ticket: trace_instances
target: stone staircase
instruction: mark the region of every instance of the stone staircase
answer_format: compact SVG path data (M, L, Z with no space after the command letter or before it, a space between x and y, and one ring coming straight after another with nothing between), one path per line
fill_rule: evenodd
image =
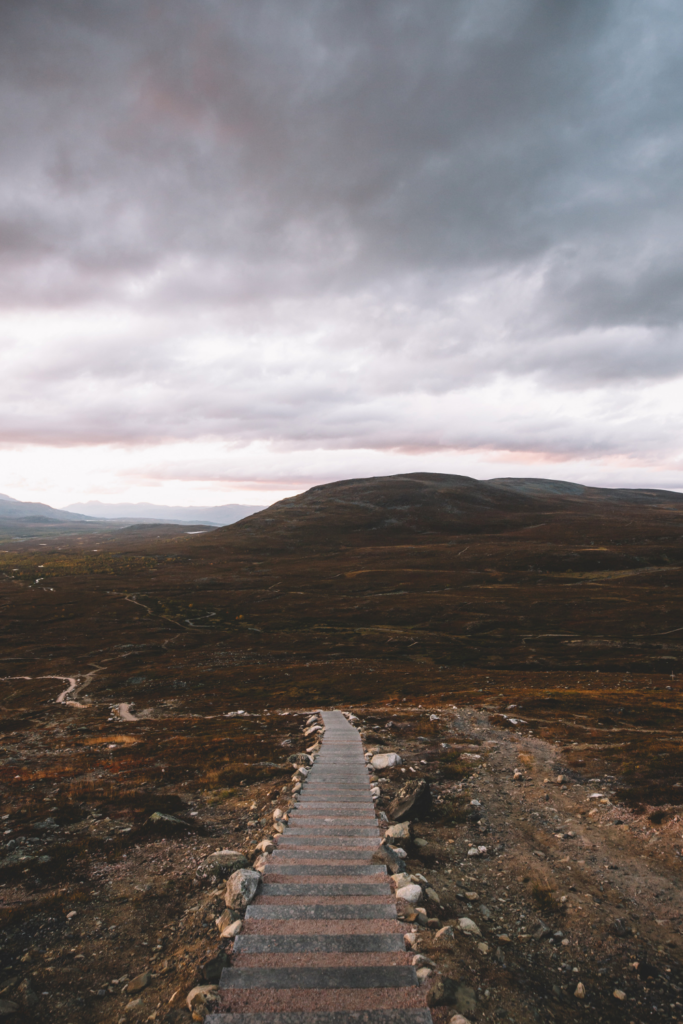
M370 861L380 839L359 733L339 711L323 714L325 729L322 747L304 784L297 804L289 815L289 828L280 836L265 873L258 897L247 909L243 931L236 939L234 965L223 971L220 983L223 1011L207 1016L206 1024L397 1024L431 1024L432 1018L403 940L404 926L399 922L385 866Z

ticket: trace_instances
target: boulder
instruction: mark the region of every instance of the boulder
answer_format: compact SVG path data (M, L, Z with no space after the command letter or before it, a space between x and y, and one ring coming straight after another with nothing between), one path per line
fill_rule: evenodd
M408 782L399 792L387 809L387 813L390 819L399 822L409 821L420 817L424 817L431 808L432 800L429 784L425 778Z
M390 826L386 831L386 837L389 839L397 839L402 840L411 838L411 828L409 822L404 822L400 824Z
M397 899L402 899L409 903L414 904L420 900L422 896L422 890L420 885L411 883L398 889L395 894Z
M245 869L239 869L230 876L227 882L225 897L226 906L242 912L254 898L261 881L261 875L257 871Z
M229 878L236 870L249 867L249 861L242 852L225 849L216 851L204 859L196 870L196 878L216 884L220 881Z
M370 763L374 769L380 770L397 766L402 763L402 759L399 754L393 752L376 754L371 758Z
M375 863L385 864L390 874L394 874L402 872L404 867L403 860L390 846L382 845L373 853L372 861Z

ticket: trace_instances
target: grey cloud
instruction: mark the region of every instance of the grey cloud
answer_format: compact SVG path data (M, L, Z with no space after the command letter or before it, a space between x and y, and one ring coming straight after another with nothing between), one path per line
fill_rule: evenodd
M559 389L613 388L617 407L621 389L683 373L682 317L680 57L683 27L675 0L550 3L545 0L424 0L419 4L402 0L163 0L4 0L0 8L0 307L94 313L89 337L61 335L58 349L13 365L1 428L5 439L108 442L208 436L357 446L546 445L555 450L618 450L624 425L583 425L578 415L491 416L485 424L461 421L454 396L447 423L416 410L405 423L406 396L444 397L507 378ZM102 310L130 312L131 324L113 335L101 325ZM197 357L206 335L224 340L209 360ZM639 426L638 436L655 446L655 434Z

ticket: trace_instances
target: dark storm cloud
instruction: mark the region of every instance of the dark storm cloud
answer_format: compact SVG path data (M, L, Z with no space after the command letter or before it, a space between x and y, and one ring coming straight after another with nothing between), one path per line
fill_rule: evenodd
M476 424L451 412L451 426L417 411L400 426L404 394L442 395L508 378L552 388L631 387L682 373L681 99L683 20L674 1L572 0L410 0L241 0L4 0L0 7L0 301L6 310L58 311L65 320L58 341L31 349L17 325L0 326L13 387L0 425L7 440L144 440L212 434L234 438L273 437L383 446L495 444L581 450L592 443L564 412ZM592 433L605 452L615 450L617 426ZM126 310L131 322L112 326L102 320L102 309ZM83 318L71 331L68 311Z

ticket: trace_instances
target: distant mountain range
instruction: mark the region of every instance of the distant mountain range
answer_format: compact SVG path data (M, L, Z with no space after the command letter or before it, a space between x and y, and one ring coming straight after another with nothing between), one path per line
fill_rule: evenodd
M33 502L22 502L4 494L0 494L0 519L39 523L50 522L76 522L88 520L88 516L73 513L68 511L58 510L46 504Z
M229 504L217 506L168 506L142 502L138 503L104 503L97 501L90 501L71 504L67 507L66 514L77 514L91 518L114 520L119 519L134 520L141 522L156 522L189 523L216 526L227 526L264 509L266 506L254 505Z
M148 503L130 503L110 504L94 501L73 504L66 509L56 509L44 503L20 501L6 494L0 494L0 522L14 521L18 524L80 523L117 520L123 525L134 523L166 523L180 525L189 524L213 526L227 526L262 510L265 506L253 506L234 504L219 506L179 507L159 505Z

